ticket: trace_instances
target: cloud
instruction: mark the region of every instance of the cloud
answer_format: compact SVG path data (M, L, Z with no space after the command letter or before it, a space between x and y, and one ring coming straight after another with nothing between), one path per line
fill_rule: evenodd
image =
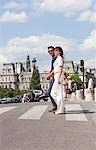
M96 23L96 12L92 12L91 10L86 10L88 11L84 11L83 14L82 12L78 20L81 21L89 21L95 23Z
M93 68L93 66L94 66L95 69L96 67L96 59L91 59L93 60L86 60L85 63L85 68ZM93 64L94 64L94 65L93 65Z
M24 12L17 13L8 11L5 11L1 17L0 15L0 22L10 22L19 23L17 22L22 23L23 23L27 21L28 19L28 15Z
M84 52L79 50L86 50L85 52L86 54L84 55L87 55L87 50L90 54L91 53L90 49L96 48L96 32L95 30L90 33L90 35L80 44L78 44L73 41L62 36L50 34L46 34L38 35L39 36L34 35L26 37L15 37L11 39L8 41L6 46L4 47L0 47L0 59L1 57L0 63L9 62L13 62L19 60L23 61L22 60L26 59L26 55L30 54L30 56L38 58L38 63L39 61L38 67L39 65L40 70L50 70L47 68L51 68L48 66L50 65L48 56L47 51L47 47L51 45L56 46L60 46L62 47L64 51L65 57L69 55L70 55L72 60L73 58L75 62L75 58L76 60L79 52L82 56ZM86 61L86 66L93 66L94 66L93 64L91 65L88 62L92 62L92 60ZM92 59L91 56L90 59ZM41 67L44 66L43 68ZM6 55L7 53L7 57ZM79 57L78 59L80 59ZM49 65L46 65L47 64Z
M27 51L31 52L35 54L45 53L45 48L46 50L49 45L57 46L57 45L61 46L64 50L64 51L73 50L75 48L77 48L77 45L72 42L72 41L65 38L61 36L49 34L44 34L40 36L34 36L34 35L27 37L23 38L19 37L14 37L14 38L9 40L7 46L8 51L10 51L12 53L18 53L27 52Z
M39 59L38 62L40 63L39 66L42 71L42 65L42 63L44 67L43 68L45 70L47 69L49 65L48 66L44 65L44 63L47 64L49 60L49 58L47 58L48 54L47 51L47 47L51 45L56 46L61 46L63 48L64 52L71 51L75 49L77 49L77 45L72 41L65 38L61 36L49 34L43 34L39 36L37 36L33 35L28 37L15 37L9 40L6 46L4 47L0 47L1 56L6 56L6 59L2 59L1 61L3 65L4 62L14 62L15 60L17 61L18 59L21 60L25 58L26 56L26 55L30 54L30 56L35 57ZM6 55L7 53L7 57Z
M0 54L0 64L3 62L9 61L8 60L7 56L6 56L2 54Z
M96 30L93 30L87 38L82 42L80 46L80 50L88 50L92 49L96 50Z
M8 53L8 51L6 47L0 47L0 74L2 72L2 68L4 63L7 63L14 62L14 61L16 57L15 55L10 55L12 54Z
M43 12L47 11L50 12L56 13L57 12L64 13L64 15L72 15L74 13L88 9L92 6L93 0L87 0L87 2L84 2L84 0L44 0L40 1L38 0L34 0L34 3L33 3L36 10L38 10L38 9Z
M3 6L3 9L8 9L6 10L15 9L24 9L28 7L28 3L24 2L16 3L18 2L7 2L9 3L5 3Z

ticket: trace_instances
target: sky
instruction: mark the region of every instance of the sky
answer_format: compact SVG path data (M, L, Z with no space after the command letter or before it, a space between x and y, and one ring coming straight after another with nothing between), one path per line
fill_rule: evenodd
M51 45L55 47L60 45L63 49L64 53L64 58L69 61L71 60L76 63L80 63L80 60L83 59L85 63L85 67L90 68L96 68L96 0L0 0L0 70L2 67L3 63L8 63L12 62L14 63L18 61L25 61L28 55L30 55L30 61L35 57L37 60L37 64L40 72L47 71L51 70L50 69L51 58L47 51L47 47Z

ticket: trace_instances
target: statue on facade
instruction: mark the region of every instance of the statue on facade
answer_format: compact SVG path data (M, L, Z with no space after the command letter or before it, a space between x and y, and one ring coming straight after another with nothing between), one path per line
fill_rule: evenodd
M94 83L92 77L91 77L88 82L88 89L86 89L86 91L85 100L88 101L94 100L94 91L93 93L94 89Z

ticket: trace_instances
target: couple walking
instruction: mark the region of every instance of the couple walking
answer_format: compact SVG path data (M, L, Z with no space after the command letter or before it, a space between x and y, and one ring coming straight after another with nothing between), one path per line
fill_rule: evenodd
M63 56L63 51L61 47L58 47L54 48L53 46L49 46L51 47L48 47L48 53L52 56L51 69L50 73L48 74L47 79L50 80L50 86L49 84L48 94L51 100L53 107L51 110L48 111L51 112L53 111L56 114L60 114L64 112L63 103L63 91L64 93L63 84L64 77L63 74L63 67L64 63Z

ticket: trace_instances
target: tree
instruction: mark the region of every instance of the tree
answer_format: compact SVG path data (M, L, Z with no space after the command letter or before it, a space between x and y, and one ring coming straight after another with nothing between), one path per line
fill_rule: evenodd
M32 76L30 84L30 89L34 90L33 89L41 90L40 77L39 71L37 67L35 66L34 65L33 70Z
M74 73L76 74L72 74L71 77L71 79L77 84L78 88L80 88L82 84L82 82L78 74Z
M10 97L10 98L14 97L14 90L12 89L7 89L6 93L5 91L4 97L7 97L5 98Z

